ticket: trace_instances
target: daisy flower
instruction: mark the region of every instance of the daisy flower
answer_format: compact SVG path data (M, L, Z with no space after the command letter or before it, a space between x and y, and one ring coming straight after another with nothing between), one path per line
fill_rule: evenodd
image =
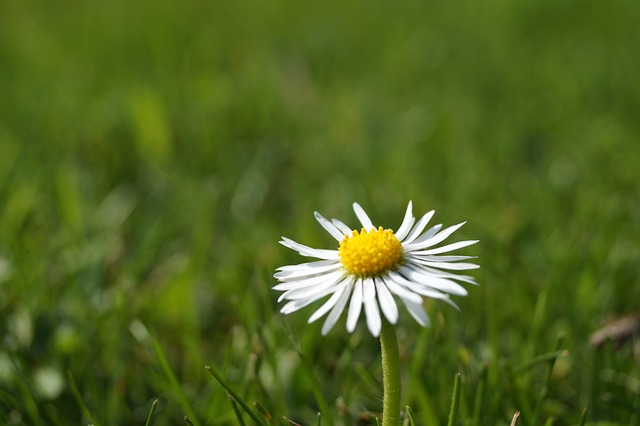
M353 230L337 219L328 220L315 211L315 217L322 227L339 242L338 250L314 249L282 236L280 243L304 256L320 259L316 261L277 268L274 277L280 282L272 289L283 292L277 302L288 301L281 309L281 313L290 314L325 297L330 296L311 316L307 322L313 322L329 313L321 329L324 336L330 331L347 307L346 329L352 333L363 309L369 331L376 337L380 335L382 323L381 312L389 323L396 324L399 316L396 298L400 300L414 319L422 326L429 326L429 319L423 308L423 297L443 300L457 308L449 295L466 296L468 291L459 283L477 284L473 277L448 271L475 270L479 265L462 261L476 257L443 254L477 243L479 240L467 240L436 247L462 226L465 222L443 229L440 223L423 232L435 212L431 210L417 221L412 212L412 203L409 202L404 219L397 231L376 227L360 205L354 202L353 209L362 226L361 231Z

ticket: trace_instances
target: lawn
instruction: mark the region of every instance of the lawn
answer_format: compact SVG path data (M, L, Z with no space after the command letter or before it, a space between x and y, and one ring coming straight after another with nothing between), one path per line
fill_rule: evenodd
M467 221L451 240L480 239L460 253L477 256L482 269L471 271L480 286L467 286L469 296L455 298L460 313L445 303L424 299L432 325L423 329L401 308L398 326L403 404L411 407L417 425L445 425L448 421L456 374L460 374L458 425L508 425L517 410L521 413L518 425L640 425L640 342L635 338L591 345L589 336L618 317L640 315L640 3L624 0L403 2L169 1L56 2L5 0L0 6L0 423L9 425L132 424L175 425L228 425L253 424L238 402L245 401L267 424L313 424L332 425L374 424L382 408L380 345L361 319L353 334L347 333L343 317L327 336L321 336L322 321L306 324L313 307L283 316L273 275L277 267L308 261L277 243L282 235L313 247L335 249L335 241L315 221L313 211L358 227L351 205L358 201L377 224L396 230L411 199L417 216L435 208L434 222L447 226ZM206 367L212 368L239 397L235 403Z

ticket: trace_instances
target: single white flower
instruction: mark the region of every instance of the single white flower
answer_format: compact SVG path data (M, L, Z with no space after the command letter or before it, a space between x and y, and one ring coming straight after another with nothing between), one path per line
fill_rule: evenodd
M280 313L289 314L330 295L327 301L310 316L308 323L313 322L328 313L322 328L322 334L326 335L335 324L348 304L346 327L349 333L354 331L363 306L368 327L373 336L379 336L382 323L380 311L391 324L396 324L399 316L395 296L401 300L413 318L422 326L429 326L429 319L423 308L423 297L440 299L458 308L448 295L467 296L467 291L459 282L476 284L474 277L448 272L442 270L458 271L480 268L474 263L460 262L476 256L461 256L441 255L479 242L476 240L466 240L434 248L462 226L465 222L441 230L442 225L438 224L423 232L435 211L430 211L417 221L412 214L412 203L409 202L403 222L395 233L391 229L376 228L368 216L359 204L353 203L353 209L362 226L361 231L353 230L337 219L328 220L315 211L315 218L340 244L338 250L313 249L283 236L280 243L304 256L322 259L318 261L280 267L274 276L280 283L272 288L283 293L277 301L287 300Z

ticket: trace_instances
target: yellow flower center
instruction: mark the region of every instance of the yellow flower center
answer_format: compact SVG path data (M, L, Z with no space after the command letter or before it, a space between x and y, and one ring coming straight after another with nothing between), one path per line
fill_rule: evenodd
M357 230L352 231L352 236L346 235L340 244L339 251L340 260L344 267L351 273L360 276L376 276L401 264L403 251L401 243L390 229L384 230L381 226L376 230L368 231L363 228L359 233Z

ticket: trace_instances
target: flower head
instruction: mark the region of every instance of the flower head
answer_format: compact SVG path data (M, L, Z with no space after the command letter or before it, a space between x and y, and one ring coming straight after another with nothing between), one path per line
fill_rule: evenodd
M358 203L353 204L354 211L362 226L361 231L353 230L337 219L328 220L315 211L316 220L340 243L337 250L314 249L282 236L280 243L304 256L322 259L314 262L279 267L274 277L280 282L272 289L283 292L277 301L288 300L281 310L282 314L289 314L330 295L326 302L310 316L309 324L328 313L322 329L322 335L328 334L348 304L346 329L350 332L354 330L363 307L367 325L373 336L379 336L381 328L381 313L392 324L396 324L399 315L395 297L402 301L413 318L422 326L428 326L429 320L423 308L423 297L443 300L457 308L449 295L466 296L468 291L459 283L477 284L473 277L449 272L479 268L477 264L462 262L474 256L461 256L441 255L479 242L470 239L434 248L462 226L465 222L443 229L440 223L423 232L435 211L430 211L417 221L412 214L412 203L409 202L403 222L396 232L380 227L376 228L366 213Z

